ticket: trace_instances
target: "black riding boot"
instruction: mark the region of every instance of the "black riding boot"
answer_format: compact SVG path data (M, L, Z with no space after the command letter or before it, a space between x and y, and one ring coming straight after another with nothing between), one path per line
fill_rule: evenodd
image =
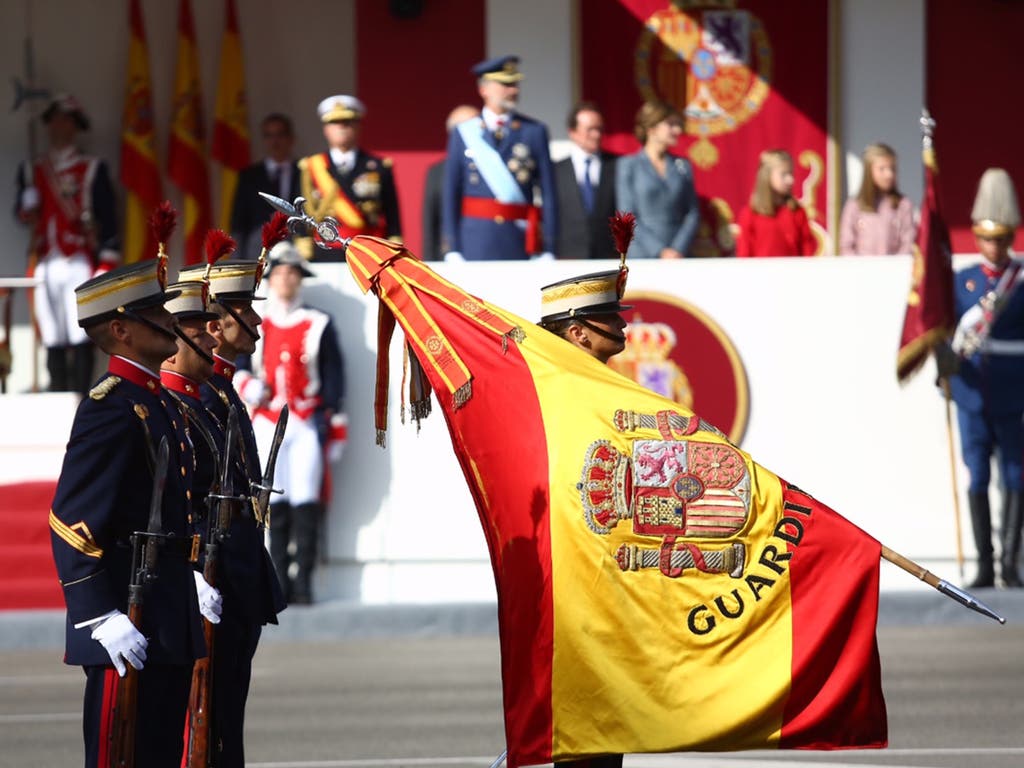
M1002 546L1000 566L1003 583L1007 587L1018 588L1024 586L1018 572L1018 558L1021 541L1022 517L1022 504L1024 496L1021 491L1008 491L1004 493L1002 512L1001 532Z
M93 378L94 356L94 345L90 341L71 347L73 364L69 384L69 388L79 393L84 397L88 395Z
M991 529L991 516L988 493L968 493L969 508L974 538L978 554L978 565L977 576L968 586L972 588L994 587L994 571Z
M290 556L288 552L290 535L292 528L292 506L286 502L270 505L270 550L271 558L286 600L291 602L291 583L289 575Z
M46 354L46 362L49 379L48 391L54 392L63 391L68 391L70 387L67 355L68 347L64 346L47 347Z
M297 570L293 591L293 602L300 604L308 604L312 602L311 584L317 553L319 519L321 515L321 507L317 502L296 506L293 511L293 527L296 546L295 559Z

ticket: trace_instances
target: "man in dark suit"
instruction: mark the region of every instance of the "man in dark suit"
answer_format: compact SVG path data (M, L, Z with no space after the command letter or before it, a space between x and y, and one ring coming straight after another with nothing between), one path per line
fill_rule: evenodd
M569 137L572 142L569 157L555 164L555 179L558 193L559 229L557 252L561 259L613 258L615 254L608 221L615 211L615 166L616 156L600 150L604 129L603 117L597 105L591 102L581 102L569 113L567 124Z
M293 154L295 140L292 122L288 116L280 113L271 113L261 121L261 130L265 153L264 159L240 171L233 203L230 229L238 245L239 258L258 259L262 248L261 227L269 219L273 212L258 194L264 192L292 201L299 195L299 173Z
M442 193L445 160L444 156L428 168L425 182L423 204L423 243L420 255L424 261L437 261L442 258L441 243ZM449 135L453 128L461 122L479 117L480 109L471 105L459 105L451 111L446 121L446 130Z
M480 118L463 122L450 133L444 177L442 219L445 260L521 260L533 257L551 259L555 251L558 227L558 211L553 169L549 154L547 126L517 112L521 79L518 56L504 56L482 62L472 68L483 104ZM535 192L541 192L541 205L535 205Z

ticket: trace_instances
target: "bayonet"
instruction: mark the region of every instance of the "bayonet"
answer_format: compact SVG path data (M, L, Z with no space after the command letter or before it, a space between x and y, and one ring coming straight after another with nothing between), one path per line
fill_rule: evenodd
M263 475L260 484L252 483L252 489L255 493L253 500L254 515L261 524L269 524L268 513L271 493L283 493L283 490L273 489L273 483L278 455L283 440L289 417L289 409L286 403L279 414L273 439Z

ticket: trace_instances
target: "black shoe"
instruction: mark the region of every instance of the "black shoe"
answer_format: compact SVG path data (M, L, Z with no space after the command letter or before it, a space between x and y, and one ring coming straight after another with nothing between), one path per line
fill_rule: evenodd
M990 569L981 568L975 579L968 584L968 588L971 589L990 588L995 586L995 581L994 572Z
M294 605L311 605L313 602L310 594L306 593L294 593L288 603Z
M1021 579L1019 573L1014 569L1011 570L1004 568L1002 572L1002 580L1005 587L1010 588L1019 588L1024 587L1024 583Z

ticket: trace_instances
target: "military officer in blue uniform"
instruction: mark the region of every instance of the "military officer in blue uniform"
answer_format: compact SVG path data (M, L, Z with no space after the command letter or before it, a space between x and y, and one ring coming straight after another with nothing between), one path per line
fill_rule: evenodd
M283 594L264 542L264 522L252 502L238 504L221 551L221 568L217 584L223 595L223 612L215 633L212 743L219 744L218 768L232 768L245 765L243 740L245 707L249 690L252 662L265 623L277 623L277 614L285 608ZM239 460L235 463L233 479L235 494L256 494L253 485L262 481L262 469L249 416L233 385L236 357L253 353L259 333L260 318L251 305L262 276L263 262L226 259L210 265L187 268L178 275L181 281L209 279L210 308L219 318L206 326L216 341L212 375L201 385L200 400L222 433L226 430L229 409L236 409L240 428Z
M82 401L76 413L49 519L54 557L67 608L65 663L83 666L86 676L83 723L86 766L106 766L115 689L128 664L139 670L135 765L175 768L180 764L183 730L193 662L206 654L199 615L216 616L211 605L200 606L191 561L195 549L188 520L194 456L184 424L172 400L161 386L158 374L162 361L176 350L173 318L162 305L175 294L165 292L166 260L161 258L114 269L78 286L76 293L78 321L93 342L111 356L108 371ZM162 533L172 536L160 547L156 579L145 588L140 627L127 618L132 550L129 543L132 532L148 530L155 458L161 437L169 442L169 463L162 498Z
M1011 178L1003 169L988 169L982 177L972 213L973 230L984 261L957 273L954 280L954 297L958 323L952 343L954 375L950 377L951 394L957 406L962 455L970 474L968 497L972 526L978 553L978 574L971 587L994 586L992 527L988 493L992 455L996 455L1003 488L1003 501L1000 525L1002 582L1009 587L1022 586L1017 567L1022 525L1022 453L1024 446L1024 291L1020 287L1024 274L1021 262L1010 255L1010 247L1021 218Z
M520 260L532 257L553 258L558 232L557 188L548 145L548 131L544 124L516 112L522 77L517 56L504 56L479 63L471 70L478 80L478 90L484 105L480 117L459 123L450 133L442 192L442 249L446 260ZM542 204L536 205L535 194L539 190Z

